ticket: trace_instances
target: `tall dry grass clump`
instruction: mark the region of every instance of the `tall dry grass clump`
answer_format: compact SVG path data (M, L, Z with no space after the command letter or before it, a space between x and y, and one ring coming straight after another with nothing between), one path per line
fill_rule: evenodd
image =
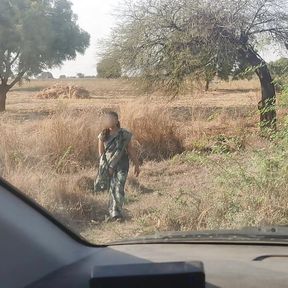
M23 152L24 148L22 137L21 133L18 132L18 129L9 123L1 124L0 122L0 175L4 175L13 170L23 161L25 160L25 156Z
M81 170L86 167L95 167L98 161L98 147L97 133L99 132L100 126L98 122L99 116L97 111L82 111L81 114L67 111L61 109L54 114L36 122L29 122L20 126L10 121L0 124L0 130L1 134L0 141L0 175L4 176L18 169L43 169L46 171L52 170L58 173L76 172Z
M69 171L80 170L87 166L95 166L97 162L98 158L97 148L98 144L97 138L97 134L100 130L99 118L98 111L81 111L81 114L62 110L40 122L31 140L35 143L37 154L43 158L46 158L58 172L65 172Z
M157 161L169 158L184 151L183 138L174 121L171 120L169 116L169 111L164 107L153 106L141 103L136 103L128 105L121 106L121 117L123 124L133 132L137 148L141 159L150 160L157 160Z
M101 111L96 110L72 111L62 107L57 112L41 120L28 122L17 126L14 121L7 121L0 124L1 135L0 140L0 175L24 192L55 215L59 217L68 224L72 224L71 219L78 221L89 221L95 217L103 217L104 204L93 196L89 187L79 186L79 179L86 179L93 180L96 174L96 165L98 161L98 140L97 136L100 128L99 122Z

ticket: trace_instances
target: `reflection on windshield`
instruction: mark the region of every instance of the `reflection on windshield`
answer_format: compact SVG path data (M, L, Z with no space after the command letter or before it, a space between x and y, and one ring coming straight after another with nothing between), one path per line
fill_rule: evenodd
M31 197L91 242L102 243L162 232L213 230L273 225L287 225L287 151L288 59L280 56L285 52L287 28L285 9L279 14L279 1L266 2L245 1L245 7L239 6L239 1L220 3L213 1L131 1L135 4L123 4L117 14L115 24L107 38L98 41L88 65L86 60L90 38L103 35L93 26L85 25L85 11L103 5L110 11L112 7L100 3L85 7L75 1L73 7L69 1L23 1L5 0L0 2L0 37L8 40L0 46L0 175ZM99 55L93 69L89 70L95 54ZM265 52L263 40L273 54ZM270 38L279 45L278 51L271 43Z

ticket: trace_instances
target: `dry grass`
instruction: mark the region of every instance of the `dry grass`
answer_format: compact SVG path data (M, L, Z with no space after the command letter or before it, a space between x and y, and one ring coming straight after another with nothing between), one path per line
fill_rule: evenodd
M79 87L75 85L69 85L63 86L65 85L56 84L51 87L43 89L43 90L38 93L37 93L36 97L40 98L41 99L89 99L90 95L89 91L82 87Z
M64 100L31 98L37 90L53 85L56 81L43 81L28 83L24 86L13 91L8 103L8 111L0 116L0 174L29 195L69 225L94 242L98 243L160 231L202 229L233 228L264 223L287 223L286 178L285 155L277 154L275 149L269 150L272 144L257 135L257 122L256 105L259 91L257 82L249 82L217 83L212 85L212 91L206 94L200 93L191 98L184 96L171 102L156 98L144 101L138 99L138 94L126 80L110 81L89 79L82 82L75 80L74 84L87 87L93 98L85 100L70 99ZM107 209L107 194L93 194L91 190L96 172L97 160L97 135L101 129L101 114L107 110L117 110L121 117L122 125L133 132L137 149L143 161L142 174L139 180L130 175L127 183L126 196L126 221L122 223L108 223L104 222ZM281 171L277 174L268 172L275 160ZM281 151L285 150L285 143L281 140ZM271 156L269 162L265 157L265 151ZM257 152L261 147L263 156Z
M169 158L184 151L183 141L183 137L179 131L175 121L171 120L171 118L168 109L164 107L153 106L143 103L143 101L139 101L129 105L121 106L121 117L124 124L127 127L133 132L137 148L138 148L140 158L143 160L161 160Z
M1 174L15 185L35 199L42 205L62 219L66 219L70 225L71 218L77 222L94 220L95 221L104 221L104 212L107 206L99 203L104 203L105 196L99 199L92 195L93 180L96 174L96 167L98 163L98 135L101 129L101 116L106 109L90 109L82 110L68 109L66 105L60 105L55 111L43 119L35 121L29 121L19 126L15 125L15 120L11 120L8 113L2 117L0 145L0 161L2 169ZM121 115L125 115L123 121L134 133L139 153L145 158L149 155L150 159L161 159L178 154L182 151L180 135L172 128L177 128L171 121L167 124L168 116L160 114L158 110L146 111L145 116L142 110L129 110L123 106L120 111ZM130 126L139 119L145 117L145 121L142 126ZM169 152L164 144L170 140ZM163 141L158 146L154 141ZM154 119L149 125L149 119ZM157 134L157 139L152 136Z
M70 168L84 167L87 165L91 165L97 161L97 134L100 130L100 126L99 117L100 111L92 111L83 111L83 116L79 117L79 113L73 113L65 111L60 111L47 119L43 120L38 128L37 139L35 139L37 144L37 154L48 157L51 162L56 169L59 170L65 171Z

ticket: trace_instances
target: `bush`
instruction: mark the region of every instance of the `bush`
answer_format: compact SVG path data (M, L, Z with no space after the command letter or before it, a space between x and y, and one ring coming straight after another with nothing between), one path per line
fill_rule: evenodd
M17 134L17 129L11 125L7 124L0 124L0 129L1 133L0 140L0 176L5 174L17 168L18 165L25 159L25 155L23 154L24 146L22 142L21 135Z
M225 166L218 165L217 168L219 176L218 177L218 193L215 193L215 199L213 199L215 206L210 219L214 226L219 227L227 228L264 225L288 225L288 204L287 200L288 184L288 149L288 125L284 125L280 131L274 135L274 139L270 145L264 150L254 151L243 161L233 158L225 160Z
M279 101L279 105L285 108L288 107L288 85L286 84L282 84L281 95L280 93Z
M97 65L97 76L100 78L104 78L113 79L120 78L122 74L121 67L117 60L112 58L103 58Z
M121 118L123 122L133 133L137 148L141 159L150 160L161 160L173 157L174 155L182 153L184 151L183 138L179 132L176 125L169 117L168 109L164 108L152 107L148 105L138 104L140 105L126 106L121 108Z
M49 162L53 165L57 172L61 173L63 172L80 170L86 166L95 166L98 161L98 141L97 134L100 130L98 119L99 115L89 112L82 111L83 116L79 118L79 115L63 111L61 111L42 122L39 128L37 138L35 139L39 154L48 157Z

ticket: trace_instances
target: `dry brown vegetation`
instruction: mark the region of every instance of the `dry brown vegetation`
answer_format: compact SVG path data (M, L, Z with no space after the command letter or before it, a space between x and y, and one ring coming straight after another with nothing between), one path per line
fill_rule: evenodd
M75 85L61 85L57 84L50 87L46 88L39 92L36 96L37 97L43 99L86 99L90 97L89 91L82 87L79 87Z
M83 86L90 91L91 99L38 99L34 96L39 90L55 85L55 81L33 81L13 90L8 99L7 111L0 116L0 174L33 198L66 223L93 242L98 243L150 233L157 231L203 229L235 228L251 225L278 223L287 224L288 203L285 196L287 179L283 175L286 167L282 162L282 155L272 158L271 141L258 136L258 119L256 103L260 93L256 81L243 81L214 83L212 91L205 93L198 90L191 95L184 95L173 101L168 101L158 95L143 99L128 80L105 80L86 79L74 81L73 85ZM93 183L97 168L97 135L101 129L101 114L108 109L113 109L120 113L122 125L133 131L135 144L143 163L141 177L137 179L130 175L127 183L126 200L126 220L122 223L105 223L105 217L107 210L107 193L94 195L92 191ZM277 175L269 172L270 167L273 163L283 168ZM276 177L279 185L273 187ZM60 84L66 85L63 79Z

